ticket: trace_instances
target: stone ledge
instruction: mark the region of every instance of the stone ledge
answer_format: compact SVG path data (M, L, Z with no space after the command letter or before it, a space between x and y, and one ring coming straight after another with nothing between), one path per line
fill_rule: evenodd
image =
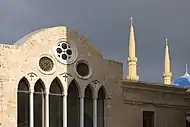
M182 109L186 109L184 110L188 109L188 106L180 105L171 104L167 104L155 102L142 101L130 100L124 100L124 104L137 105L153 105L157 107L169 108Z

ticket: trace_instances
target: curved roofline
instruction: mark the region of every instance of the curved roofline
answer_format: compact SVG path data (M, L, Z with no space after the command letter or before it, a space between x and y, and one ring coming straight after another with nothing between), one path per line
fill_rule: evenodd
M34 35L38 33L47 29L59 27L66 27L64 28L69 29L65 26L54 26L56 27L52 27L44 28L40 29L27 34L27 35L24 36L19 40L12 45L16 46L20 46L24 44L26 40L33 36ZM103 58L103 56L99 50L96 49L98 48L96 48L91 44L89 42L87 38L80 34L78 34L80 33L74 30L68 30L72 33L73 31L73 33L77 33L78 35L78 37L80 37L84 38L84 41L87 41L86 44L88 46L94 50L99 56Z
M19 46L23 44L24 44L24 43L27 39L35 34L36 34L46 29L47 28L43 29L40 29L27 34L28 35L26 35L19 40L12 45L14 45Z

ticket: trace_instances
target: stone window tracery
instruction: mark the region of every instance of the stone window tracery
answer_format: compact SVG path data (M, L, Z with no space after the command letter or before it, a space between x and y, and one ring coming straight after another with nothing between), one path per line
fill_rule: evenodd
M55 47L54 48L54 54L58 61L64 64L70 64L74 62L76 60L77 56L77 50L73 42L72 41L66 42L68 41L59 41Z
M37 62L39 62L37 64L39 65L37 65L40 72L47 75L54 73L56 70L55 62L52 56L48 54L44 54L40 56Z
M40 67L43 71L48 72L52 70L54 65L52 60L50 58L46 57L42 57L41 59L40 57L39 64Z

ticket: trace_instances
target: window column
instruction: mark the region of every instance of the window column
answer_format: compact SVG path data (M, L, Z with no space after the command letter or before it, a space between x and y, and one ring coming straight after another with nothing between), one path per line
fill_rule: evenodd
M93 99L93 127L97 127L97 96L94 96Z
M63 108L64 106L63 111L63 127L67 127L67 93L65 92L63 96Z
M45 127L49 127L49 91L50 90L46 89L45 98Z
M84 91L80 92L80 127L84 127L84 92L82 92Z
M30 98L30 107L29 105L30 113L30 127L34 127L33 122L34 124L34 114L33 101L33 96L34 90L31 86L30 88L30 96L29 94Z

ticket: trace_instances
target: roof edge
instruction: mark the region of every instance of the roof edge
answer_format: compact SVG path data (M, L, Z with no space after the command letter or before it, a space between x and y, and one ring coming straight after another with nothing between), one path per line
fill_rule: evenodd
M121 80L121 81L123 85L123 87L138 88L148 90L150 90L164 92L180 93L184 93L189 89L186 87L182 87L170 85L167 85L155 83L149 83L141 81L135 81Z

